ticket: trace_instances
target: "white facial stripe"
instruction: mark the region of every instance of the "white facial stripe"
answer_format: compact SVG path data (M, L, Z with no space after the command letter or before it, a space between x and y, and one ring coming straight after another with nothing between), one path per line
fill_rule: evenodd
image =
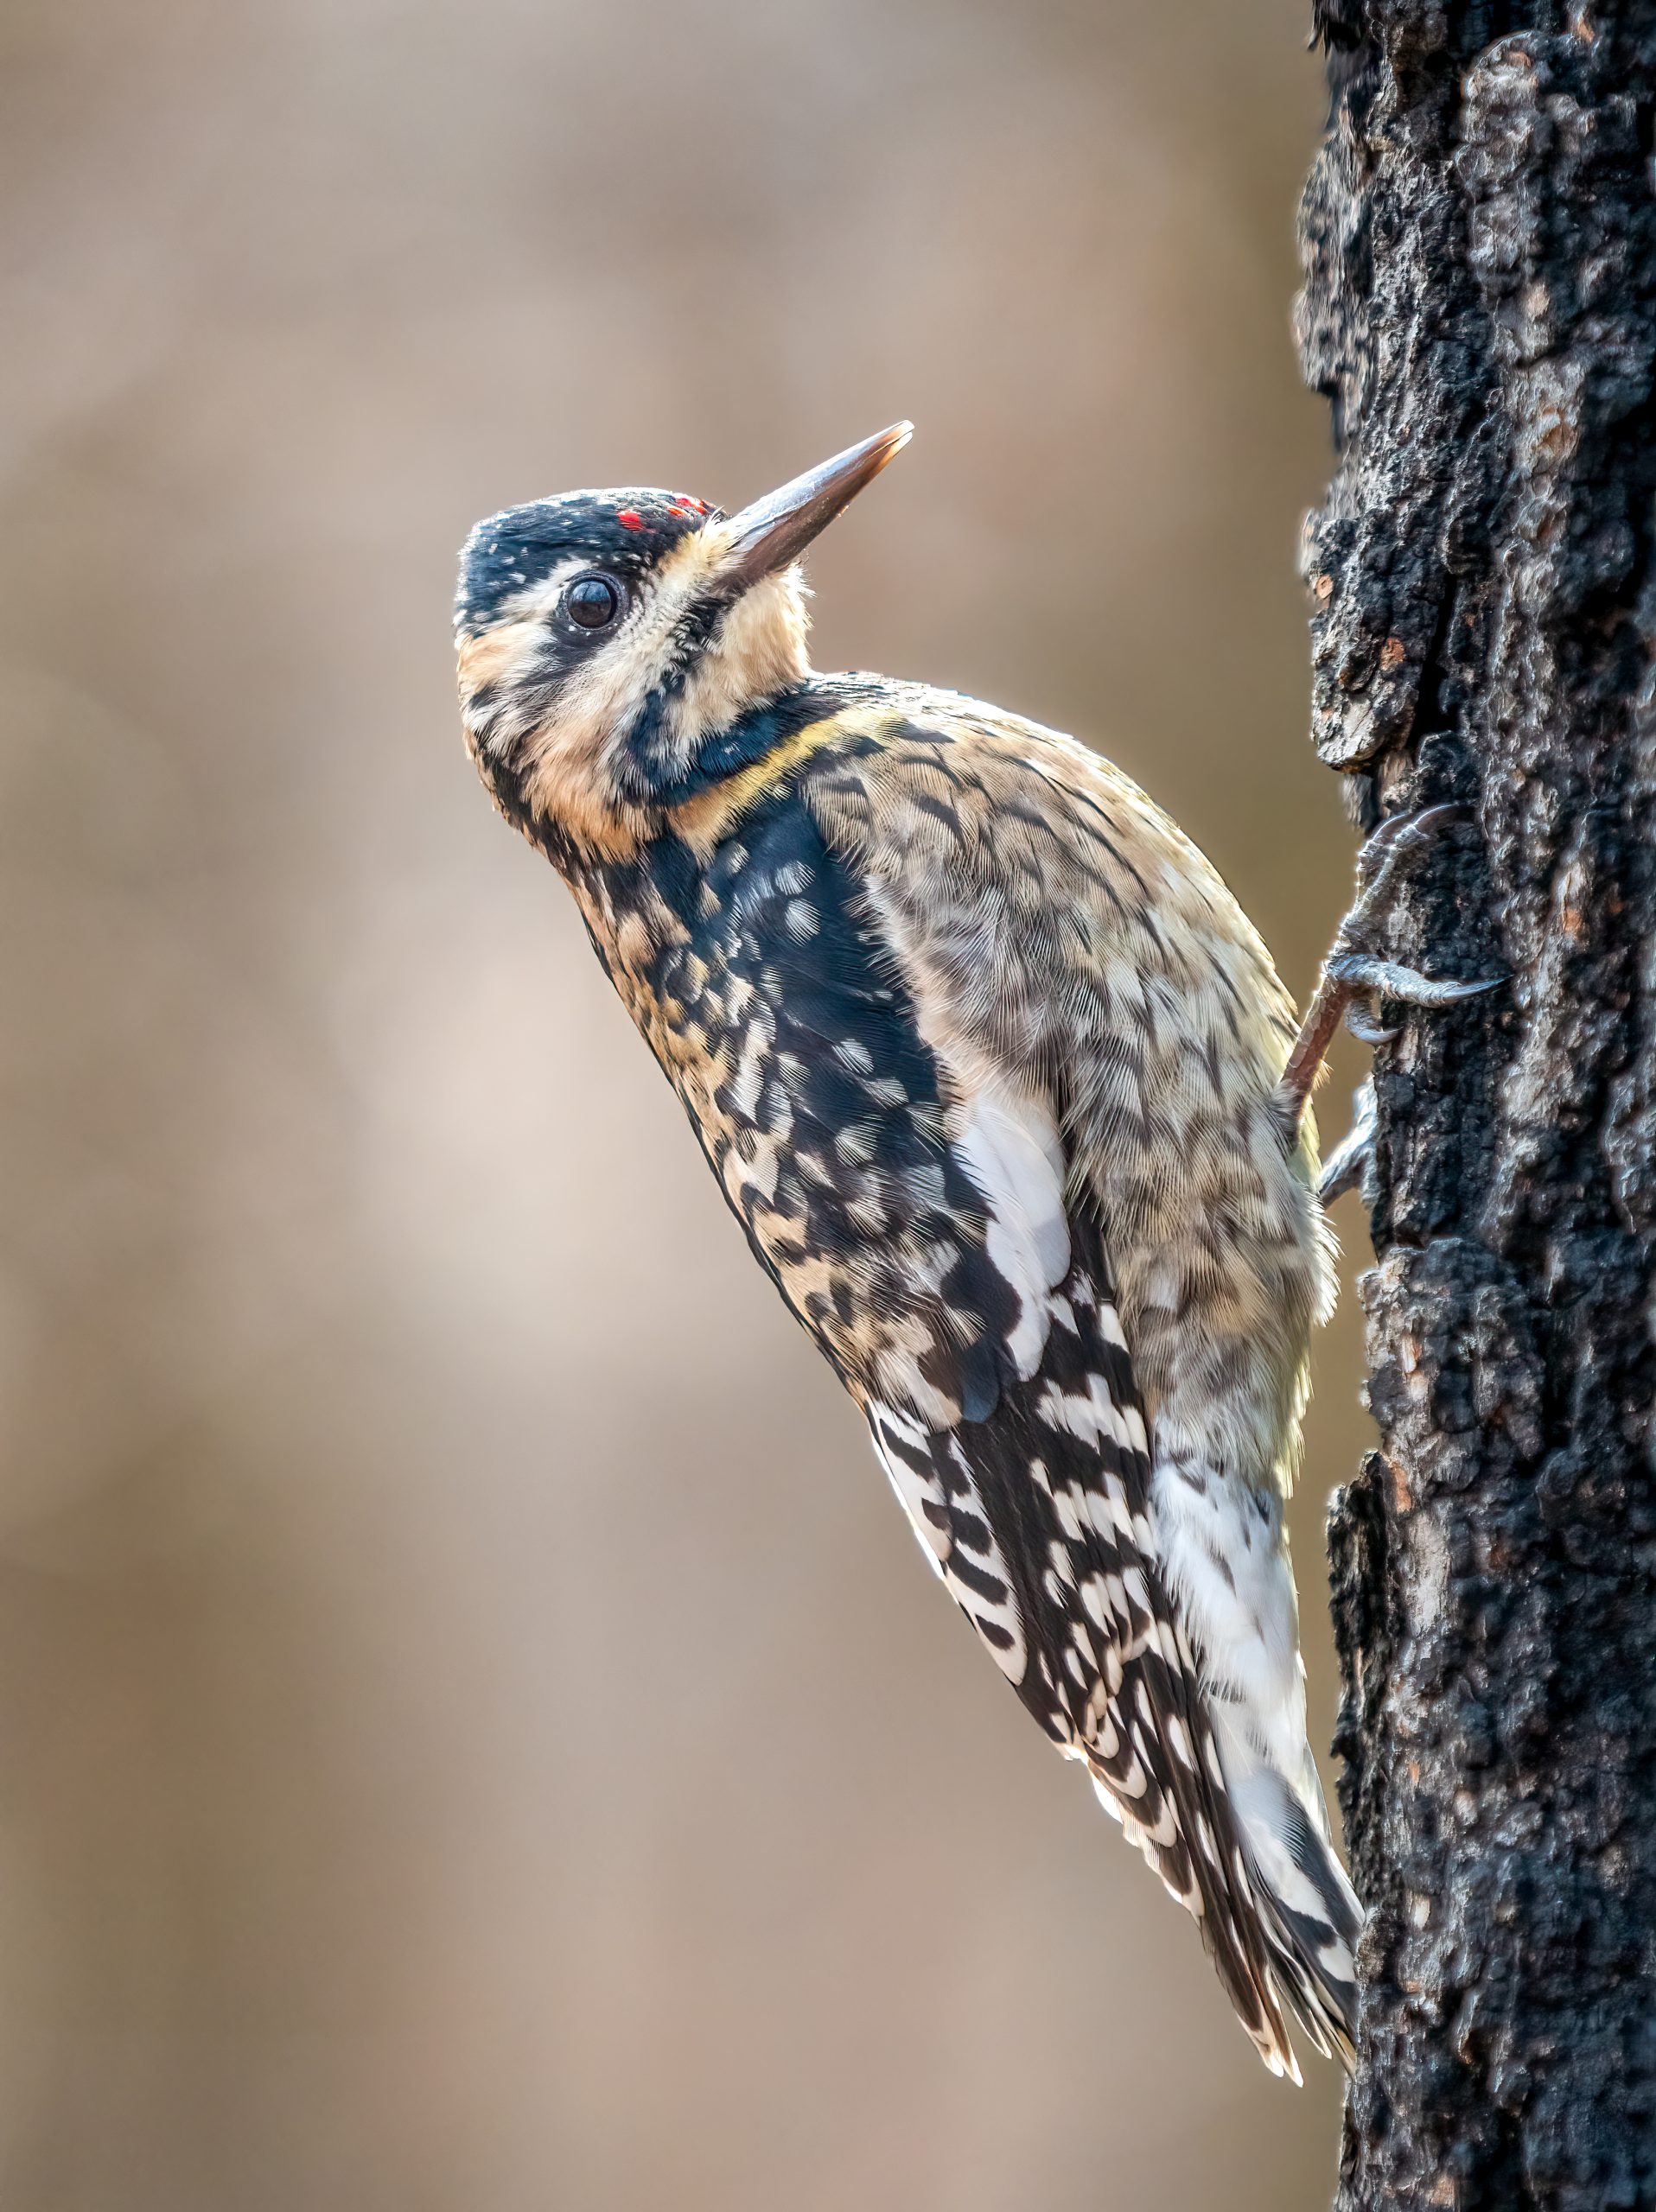
M502 601L500 615L480 632L461 634L457 648L462 719L474 742L497 757L504 757L527 732L534 679L540 671L547 639L546 623L571 578L593 566L589 559L575 554L558 563L548 575Z
M596 565L590 558L576 553L559 562L550 573L500 601L500 619L506 621L543 621L554 612L570 580Z
M724 727L756 700L771 696L806 674L805 590L796 566L755 583L731 605L705 653L690 673L669 719L672 736L686 747L707 731Z
M474 732L494 754L502 758L523 740L532 740L527 770L532 781L552 745L572 760L596 759L609 733L627 727L666 671L672 630L684 611L698 577L686 572L680 546L637 589L623 620L564 671L557 690L556 723L545 730L533 728L542 703L535 696L534 679L543 671L550 622L572 579L602 566L581 553L564 557L545 576L502 601L502 617L459 648L462 696ZM492 696L480 729L472 720L468 702L487 684Z

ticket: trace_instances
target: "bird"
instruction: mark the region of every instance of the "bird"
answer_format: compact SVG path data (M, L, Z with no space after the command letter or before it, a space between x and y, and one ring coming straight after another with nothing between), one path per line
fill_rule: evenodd
M1131 779L1076 739L945 689L810 665L801 555L908 442L899 423L735 512L660 488L576 492L517 505L477 524L462 550L454 616L464 739L496 808L564 877L602 964L675 1091L755 1258L850 1393L927 1560L1029 1712L1193 1916L1241 2024L1271 2072L1301 2079L1288 2023L1352 2066L1362 1908L1338 1856L1310 1745L1284 1509L1299 1457L1310 1332L1334 1299L1333 1244L1319 1200L1311 1090L1334 1028L1380 996L1435 1007L1489 986L1432 980L1377 951L1375 922L1404 862L1449 813L1388 818L1360 855L1359 891L1302 1024L1261 938L1211 862Z

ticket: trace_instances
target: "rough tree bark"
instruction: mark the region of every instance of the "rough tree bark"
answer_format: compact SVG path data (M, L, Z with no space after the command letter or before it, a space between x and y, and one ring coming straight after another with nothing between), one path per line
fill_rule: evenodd
M1316 0L1333 94L1330 127L1306 190L1300 335L1306 375L1333 403L1338 473L1307 534L1318 750L1346 778L1359 822L1443 798L1464 802L1471 820L1423 871L1395 920L1397 954L1444 975L1510 974L1509 989L1443 1017L1413 1017L1377 1058L1380 1145L1371 1197L1377 1262L1362 1284L1379 1449L1334 1503L1331 1529L1343 1679L1344 1807L1357 1881L1371 1906L1360 2068L1348 2100L1339 2206L1587 2212L1656 2203L1656 1486L1653 1486L1653 1246L1656 1242L1656 213L1651 188L1656 0Z

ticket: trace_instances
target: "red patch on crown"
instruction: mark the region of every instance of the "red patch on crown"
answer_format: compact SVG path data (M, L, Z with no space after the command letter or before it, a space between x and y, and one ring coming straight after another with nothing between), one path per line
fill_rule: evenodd
M690 495L673 494L672 504L685 511L704 516L709 511L706 502Z
M616 519L621 525L631 531L641 531L646 527L643 519L637 512L629 509L617 512Z

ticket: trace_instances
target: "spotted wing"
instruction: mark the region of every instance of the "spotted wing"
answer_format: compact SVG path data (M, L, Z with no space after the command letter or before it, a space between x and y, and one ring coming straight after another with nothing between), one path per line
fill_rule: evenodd
M1063 1154L1051 1115L1038 1098L952 1072L922 1038L920 1018L855 882L800 809L782 804L712 859L697 927L665 957L659 985L689 1046L675 1072L708 1154L759 1257L868 1414L877 1450L932 1562L1019 1694L1052 1738L1088 1765L1100 1795L1175 1895L1195 1915L1243 2023L1273 2069L1294 2070L1260 1914L1231 1814L1191 1656L1158 1575L1149 1520L1150 1460L1141 1408L1095 1229L1066 1211Z
M655 1001L668 1010L654 1041L755 1253L857 1397L905 1407L938 1427L990 1414L1004 1380L1033 1355L1029 1301L1057 1279L1067 1260L1067 1233L1060 1206L1041 1230L1009 1241L986 1205L973 1165L997 1148L1011 1147L1001 1172L1053 1185L1054 1166L1015 1116L972 1111L945 1096L937 1059L922 1039L911 1002L871 921L859 913L857 887L801 805L784 800L748 823L709 861L686 934L660 954L651 983Z

